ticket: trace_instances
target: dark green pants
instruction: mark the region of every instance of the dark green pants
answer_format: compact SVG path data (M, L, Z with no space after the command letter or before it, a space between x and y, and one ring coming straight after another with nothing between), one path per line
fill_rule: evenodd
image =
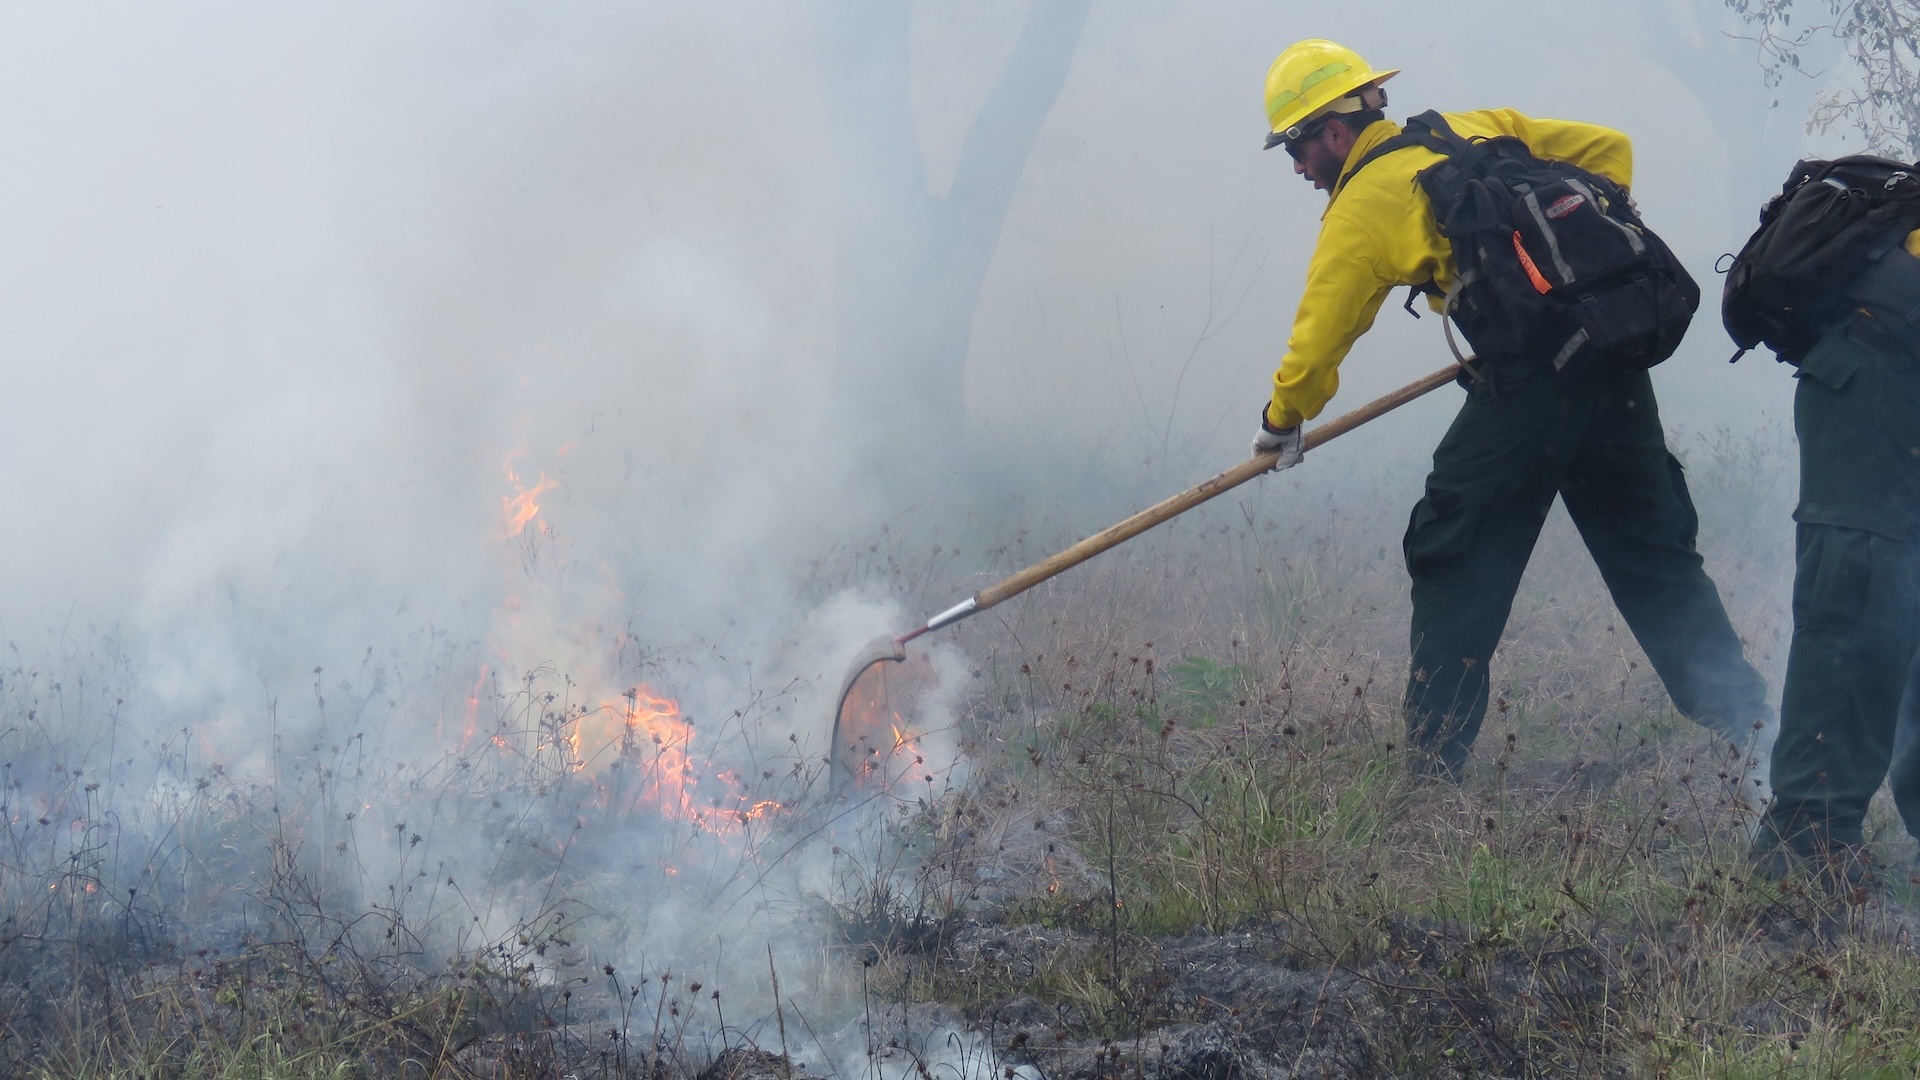
M1679 464L1668 452L1647 372L1612 373L1571 385L1543 366L1491 368L1470 395L1436 452L1424 496L1413 511L1403 546L1412 583L1411 670L1404 701L1411 743L1457 775L1482 724L1488 701L1488 667L1534 544L1556 496L1562 498L1621 613L1683 714L1735 737L1746 737L1754 722L1768 719L1764 681L1748 663L1695 546L1697 520Z
M1772 780L1777 798L1768 816L1774 832L1803 846L1824 841L1860 844L1867 805L1889 772L1902 705L1920 645L1920 549L1914 528L1920 514L1920 367L1904 347L1877 334L1871 320L1859 315L1829 332L1801 363L1795 402L1795 424L1800 446L1801 477L1793 606L1794 628L1781 706L1781 731L1772 756ZM1920 761L1907 731L1893 786L1910 831L1920 831Z

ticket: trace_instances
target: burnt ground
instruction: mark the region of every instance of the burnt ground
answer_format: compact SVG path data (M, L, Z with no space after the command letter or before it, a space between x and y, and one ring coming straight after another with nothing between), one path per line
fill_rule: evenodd
M1664 939L1623 934L1577 940L1571 934L1546 932L1522 941L1473 937L1458 926L1394 915L1379 920L1370 939L1331 940L1310 926L1288 925L1149 941L1034 925L969 924L956 927L937 951L878 962L895 968L896 986L945 1001L871 1006L871 1053L881 1075L894 1076L893 1064L924 1076L951 1076L953 1032L976 1031L993 1050L1000 1069L1055 1080L1290 1080L1294 1078L1633 1076L1664 1072L1646 1035L1621 1027L1620 1000L1655 991L1695 945L1687 928L1671 928ZM1822 983L1821 956L1865 942L1911 957L1919 923L1901 903L1882 897L1841 907L1780 905L1738 934L1749 963L1779 973L1778 998L1761 995L1721 1021L1697 1026L1703 1044L1790 1040L1807 1012L1796 974ZM1722 940L1719 927L1697 936Z
M1541 1008L1560 1011L1570 1023L1582 1005L1606 993L1605 964L1589 950L1569 948L1543 968L1533 956L1490 954L1437 928L1396 920L1386 928L1383 954L1360 963L1312 961L1320 943L1301 945L1298 932L1278 927L1226 935L1195 935L1167 941L1121 943L1116 980L1114 942L1099 935L1033 927L966 927L954 936L946 978L1014 976L1074 965L1093 974L1083 993L996 993L953 1012L985 1033L1004 1059L1056 1080L1135 1076L1182 1080L1216 1080L1450 1075L1456 1062L1484 1075L1530 1076L1529 1058L1538 1048ZM930 1023L904 1008L896 1022L904 1030Z

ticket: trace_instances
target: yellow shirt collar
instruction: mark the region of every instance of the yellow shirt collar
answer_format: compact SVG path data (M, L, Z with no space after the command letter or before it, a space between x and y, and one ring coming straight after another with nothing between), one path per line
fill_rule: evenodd
M1371 124L1361 132L1342 167L1341 173L1329 195L1328 211L1344 189L1346 182L1356 168L1372 150L1387 140L1401 134L1402 127L1390 120L1382 119Z

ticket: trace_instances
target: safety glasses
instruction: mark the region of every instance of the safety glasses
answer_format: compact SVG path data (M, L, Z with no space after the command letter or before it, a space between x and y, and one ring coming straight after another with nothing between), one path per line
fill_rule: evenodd
M1288 155L1297 162L1303 160L1306 147L1323 133L1333 117L1331 115L1291 127L1285 131L1270 134L1267 141L1267 149L1277 145L1282 146Z

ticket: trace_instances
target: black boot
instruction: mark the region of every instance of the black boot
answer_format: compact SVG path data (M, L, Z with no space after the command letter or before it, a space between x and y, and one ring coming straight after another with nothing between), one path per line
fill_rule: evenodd
M1878 884L1871 851L1867 848L1860 824L1832 822L1823 814L1787 808L1777 801L1761 820L1750 850L1757 875L1774 880L1806 878L1822 890L1840 899L1860 900Z

